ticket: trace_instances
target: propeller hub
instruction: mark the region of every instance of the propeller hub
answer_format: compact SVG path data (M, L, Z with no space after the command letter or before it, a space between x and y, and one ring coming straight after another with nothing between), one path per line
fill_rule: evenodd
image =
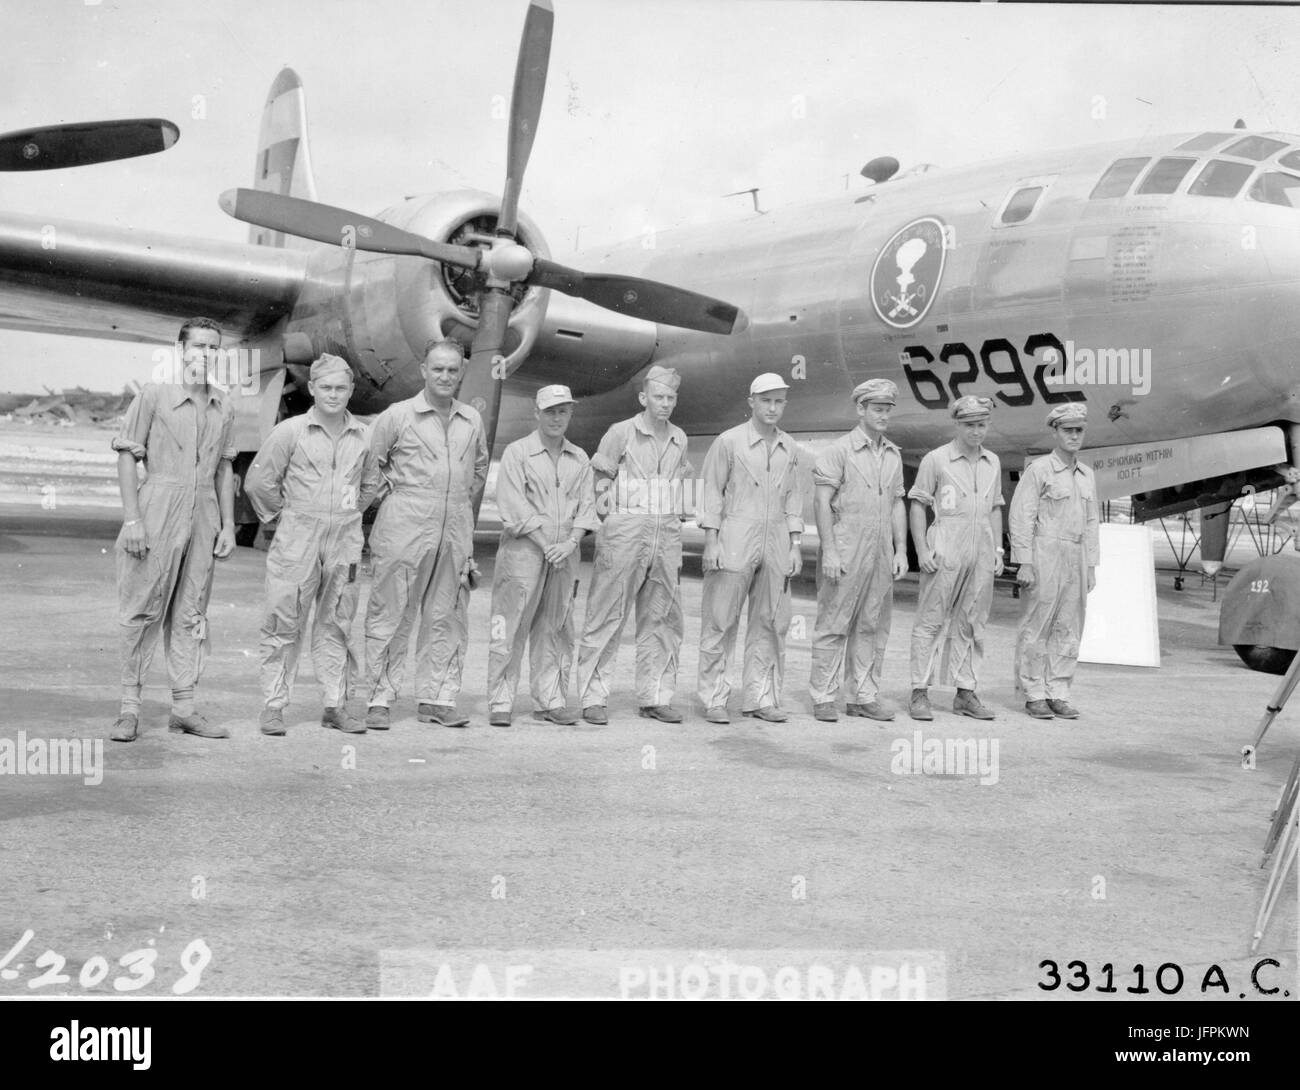
M522 281L532 270L534 258L528 249L512 240L503 240L494 245L484 259L484 264L489 275L496 279L512 283Z

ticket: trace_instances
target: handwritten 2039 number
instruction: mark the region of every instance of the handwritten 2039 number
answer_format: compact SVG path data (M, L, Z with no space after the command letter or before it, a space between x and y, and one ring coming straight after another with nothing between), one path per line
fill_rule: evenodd
M117 959L117 965L126 972L114 978L112 984L114 991L125 993L140 990L155 980L158 950L150 946L128 952ZM178 960L183 973L172 983L171 990L174 995L185 995L197 988L203 971L212 959L212 951L202 938L196 938L186 945ZM32 967L44 971L27 981L27 988L32 989L70 984L72 977L63 972L67 959L52 949L47 949L32 962ZM102 984L110 973L109 960L97 953L85 961L78 974L78 984L84 989L93 989ZM17 980L22 965L12 968L8 967L35 936L35 932L28 928L19 940L0 961L0 981Z

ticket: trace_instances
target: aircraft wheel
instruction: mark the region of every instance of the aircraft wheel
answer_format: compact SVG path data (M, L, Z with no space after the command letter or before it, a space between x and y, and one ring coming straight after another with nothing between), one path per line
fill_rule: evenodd
M256 539L260 524L256 522L251 523L236 523L236 545L244 547L252 547L256 544Z
M1234 645L1234 649L1245 664L1253 670L1280 675L1285 674L1297 652L1290 649L1240 644Z

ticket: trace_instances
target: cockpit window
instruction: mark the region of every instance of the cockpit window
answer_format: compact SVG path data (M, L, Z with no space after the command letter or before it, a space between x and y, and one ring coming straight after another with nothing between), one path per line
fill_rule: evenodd
M1254 168L1247 164L1215 159L1208 163L1188 189L1189 195L1231 198L1236 196L1251 174Z
M1126 158L1118 160L1107 169L1090 194L1090 199L1100 199L1120 197L1126 194L1135 178L1150 161L1150 158Z
M1011 197L1003 211L1000 222L1004 224L1013 224L1022 222L1029 218L1039 197L1043 191L1043 186L1034 186L1018 190Z
M1203 133L1186 141L1178 146L1175 150L1194 151L1207 151L1231 137L1230 133L1212 133Z
M1270 171L1261 174L1248 191L1248 199L1293 208L1300 208L1300 176Z
M1267 158L1288 146L1286 142L1259 136L1248 136L1230 145L1222 153L1233 155L1258 161Z
M1171 194L1176 190L1184 177L1195 164L1195 158L1161 158L1149 172L1137 190L1138 194Z
M1283 156L1278 161L1280 165L1288 169L1300 171L1300 151L1293 151Z

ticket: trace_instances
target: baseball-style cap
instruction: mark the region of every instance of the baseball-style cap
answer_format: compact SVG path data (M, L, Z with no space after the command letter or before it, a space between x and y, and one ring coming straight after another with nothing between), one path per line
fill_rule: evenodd
M761 374L752 381L749 392L751 396L782 389L789 390L789 386L779 374L769 372Z
M891 404L896 404L897 398L897 385L890 380L877 378L864 381L856 386L852 393L853 402L859 403L863 400L887 402Z
M951 411L952 417L959 421L986 419L990 416L993 406L992 399L975 395L964 395L955 402Z
M1047 424L1053 428L1063 425L1077 426L1086 423L1087 417L1087 405L1077 402L1072 402L1054 406L1047 418Z
M540 410L545 410L555 406L567 403L571 404L576 403L567 385L551 385L539 389L536 395L536 407Z

